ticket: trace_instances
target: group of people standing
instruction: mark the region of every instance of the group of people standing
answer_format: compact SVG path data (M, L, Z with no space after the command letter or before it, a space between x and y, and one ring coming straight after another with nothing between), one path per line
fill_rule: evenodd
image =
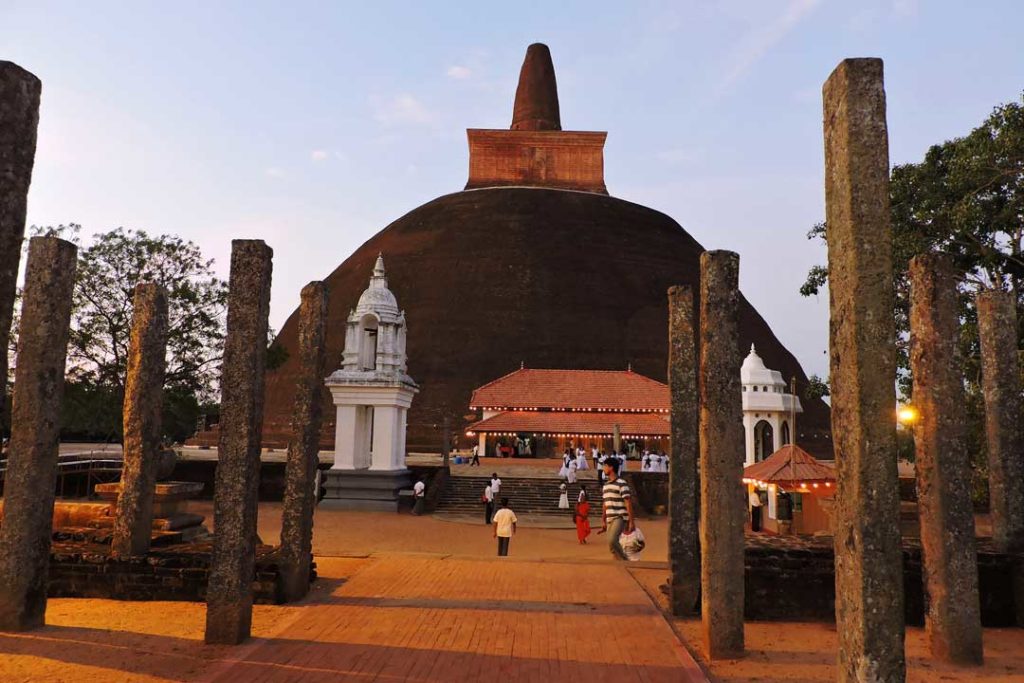
M641 471L650 472L668 472L669 462L669 458L667 454L661 453L654 453L645 451L641 458Z

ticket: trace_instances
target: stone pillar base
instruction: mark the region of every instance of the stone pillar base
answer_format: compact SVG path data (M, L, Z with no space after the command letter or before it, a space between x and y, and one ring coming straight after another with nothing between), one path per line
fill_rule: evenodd
M337 470L331 469L323 472L323 485L327 494L320 503L321 508L334 509L395 512L398 508L398 494L400 490L413 487L413 473L407 469L388 471L360 470Z

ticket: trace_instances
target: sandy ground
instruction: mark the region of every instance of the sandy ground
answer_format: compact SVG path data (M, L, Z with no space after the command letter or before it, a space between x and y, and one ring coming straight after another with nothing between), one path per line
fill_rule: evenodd
M713 680L726 683L761 682L811 683L835 681L836 675L837 632L833 624L786 622L747 622L745 626L746 656L738 660L722 660L708 664L702 648L701 621L694 619L672 619L673 625L694 656L710 673ZM1024 629L984 629L985 664L980 668L960 668L936 662L930 656L923 628L907 627L906 634L907 682L914 683L960 682L1023 682L1024 678ZM631 569L633 575L664 611L668 609L667 600L658 587L667 580L667 572L655 569Z
M314 518L314 554L319 555L364 555L376 552L418 552L462 556L487 557L496 555L496 545L490 529L483 524L482 511L479 520L473 524L459 524L427 516L416 517L408 514L340 511L318 508ZM585 560L612 560L603 536L596 534L597 526L587 545L579 545L574 529L520 529L510 545L510 555L522 559L560 561ZM637 521L649 544L642 555L645 561L667 561L667 517ZM260 537L266 543L277 544L279 539L281 503L260 503L258 523ZM213 509L211 501L191 501L188 509L204 516L212 529Z

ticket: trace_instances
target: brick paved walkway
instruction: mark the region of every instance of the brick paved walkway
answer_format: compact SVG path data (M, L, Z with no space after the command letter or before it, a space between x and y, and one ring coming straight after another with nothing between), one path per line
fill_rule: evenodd
M277 633L254 643L230 660L218 662L201 680L208 681L524 681L644 682L705 680L702 674L643 590L621 565L543 563L509 560L444 559L409 555L385 555L370 559L348 578L331 571L331 562L323 563L319 590L297 609Z

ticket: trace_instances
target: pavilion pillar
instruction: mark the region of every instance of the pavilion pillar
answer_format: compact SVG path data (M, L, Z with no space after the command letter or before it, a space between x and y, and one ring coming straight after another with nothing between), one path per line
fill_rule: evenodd
M823 86L826 199L830 308L830 370L832 381L832 429L837 467L837 489L834 507L837 630L839 645L837 680L893 682L905 679L902 566L894 420L896 372L892 244L890 221L888 147L881 59L846 59L840 63Z
M739 344L739 315L740 297L738 289L739 255L726 251L707 251L701 254L699 383L700 523L701 601L702 628L707 656L712 660L742 656L744 649L744 584L745 576L744 545L745 499L743 487L744 444L739 370L742 362Z
M33 169L37 138L41 84L37 77L13 63L0 60L0 411L5 403L8 372L8 352L19 265L26 221L27 199Z
M168 302L165 290L152 282L136 285L133 298L133 310L123 408L123 465L111 546L112 555L124 557L142 555L148 552L152 533L153 501L155 490L157 458L161 435L165 362L168 325Z
M227 325L222 369L220 433L214 497L214 542L207 594L206 642L213 644L237 644L250 637L257 523L257 500L259 476L264 385L273 250L260 240L233 240L229 287Z
M315 483L318 466L319 435L322 418L321 392L326 371L326 350L325 345L327 310L327 288L324 282L308 283L302 290L299 314L299 369L293 406L292 433L289 441L286 468L286 485L283 503L280 553L283 590L285 601L299 600L307 594L309 587L309 574L312 557L313 520L316 501Z
M678 616L697 614L699 603L700 575L698 449L699 403L698 399L696 323L692 288L675 286L668 289L669 317L668 380L670 391L670 412L669 523L670 597L672 613Z
M983 656L974 517L970 490L971 474L965 438L963 379L960 370L958 347L959 337L958 294L952 260L934 253L915 256L910 262L911 303L910 320L910 360L913 377L913 398L921 416L914 428L917 487L925 586L928 595L926 625L932 656L957 664L981 664Z
M17 353L12 411L12 430L4 489L3 523L0 527L0 631L23 631L43 626L45 616L59 441L60 414L77 254L74 244L54 237L34 237L30 242L26 271Z
M981 348L982 382L985 406L991 520L993 545L1002 552L1016 553L1024 551L1024 433L1022 429L1021 372L1017 342L1018 325L1014 295L1009 292L990 290L978 294L976 300Z

